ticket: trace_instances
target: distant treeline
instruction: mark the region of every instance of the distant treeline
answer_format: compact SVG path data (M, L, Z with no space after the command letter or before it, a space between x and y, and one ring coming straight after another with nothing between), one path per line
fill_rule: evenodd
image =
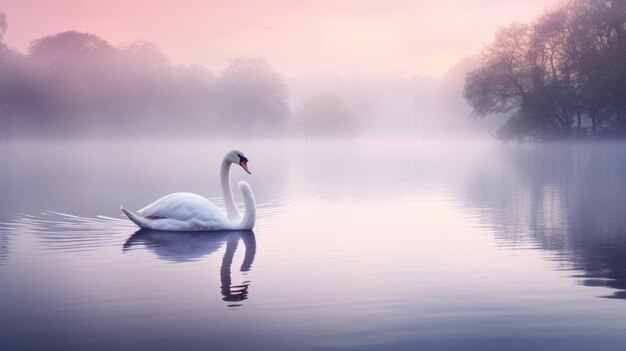
M34 40L24 53L12 48L3 38L8 26L5 16L0 12L0 138L123 136L242 135L265 135L286 134L313 137L344 137L358 134L408 136L423 138L447 137L451 135L483 137L485 128L495 129L494 120L487 120L476 123L464 117L470 112L461 94L466 72L478 64L474 58L464 58L442 78L385 76L377 77L347 77L340 72L315 73L287 80L261 59L247 58L235 60L222 71L214 71L198 65L176 65L153 43L143 40L115 46L94 34L68 31ZM193 46L195 38L181 38Z
M5 16L0 13L0 135L38 135L79 136L84 133L130 134L173 133L179 132L204 134L219 133L245 134L260 131L277 131L284 127L289 114L287 103L288 92L281 76L261 59L237 59L217 75L200 66L175 65L151 42L139 41L115 47L96 35L70 31L33 40L26 55L11 49L2 41L7 28Z
M480 67L470 72L466 78L464 96L473 109L473 117L479 118L498 113L505 113L509 120L496 132L496 137L505 140L542 140L563 138L597 136L626 136L626 0L571 0L544 14L530 25L516 23L499 29L493 42L483 52Z

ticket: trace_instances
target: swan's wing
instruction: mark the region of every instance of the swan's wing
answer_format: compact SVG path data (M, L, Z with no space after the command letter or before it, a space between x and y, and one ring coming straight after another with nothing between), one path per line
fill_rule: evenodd
M175 219L181 221L186 221L191 219L195 219L203 221L208 220L215 220L224 216L220 210L212 203L204 197L190 193L175 193L163 197L138 211L143 217L154 219L162 218Z

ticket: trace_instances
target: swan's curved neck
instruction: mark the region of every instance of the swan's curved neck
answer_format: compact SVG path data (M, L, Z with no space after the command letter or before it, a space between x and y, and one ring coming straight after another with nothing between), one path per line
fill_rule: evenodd
M230 183L230 168L231 162L224 158L221 165L220 170L220 182L221 186L226 209L227 211L227 216L229 220L237 220L241 218L239 212L235 203Z
M245 182L243 181L239 183L239 188L241 192L244 203L245 208L245 212L243 217L237 226L237 229L244 230L250 230L254 227L256 218L256 205L253 193L251 187Z

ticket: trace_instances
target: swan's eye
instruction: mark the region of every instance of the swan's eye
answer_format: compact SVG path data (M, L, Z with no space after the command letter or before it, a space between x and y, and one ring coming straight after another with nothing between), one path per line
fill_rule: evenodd
M246 162L247 164L248 160L246 157L239 154L238 153L239 159L239 164L241 164L245 162Z

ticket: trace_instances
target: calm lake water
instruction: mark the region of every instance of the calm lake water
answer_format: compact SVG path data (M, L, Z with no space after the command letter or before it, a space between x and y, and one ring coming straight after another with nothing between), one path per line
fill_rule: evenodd
M130 141L46 142L0 142L0 350L408 350L624 350L626 333L626 143L527 145L393 141L174 141L140 140ZM248 155L252 176L233 168L233 182L246 179L254 190L258 206L257 225L253 232L191 233L140 232L120 214L119 205L135 210L165 194L181 191L200 193L222 206L218 180L219 164L224 153L236 147Z

